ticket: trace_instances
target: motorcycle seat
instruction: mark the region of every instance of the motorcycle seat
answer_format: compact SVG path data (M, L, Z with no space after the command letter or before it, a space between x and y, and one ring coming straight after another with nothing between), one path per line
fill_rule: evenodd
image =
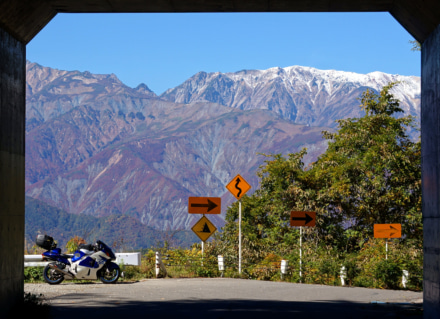
M59 256L66 258L73 258L74 255L72 254L62 254Z

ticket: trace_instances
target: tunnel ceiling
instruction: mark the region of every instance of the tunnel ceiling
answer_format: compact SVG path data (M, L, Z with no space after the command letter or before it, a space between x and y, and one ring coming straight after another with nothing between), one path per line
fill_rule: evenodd
M22 42L27 43L58 13L79 13L154 12L278 12L388 12L418 41L423 42L440 22L440 0L434 0L248 0L121 0L0 0L0 26Z

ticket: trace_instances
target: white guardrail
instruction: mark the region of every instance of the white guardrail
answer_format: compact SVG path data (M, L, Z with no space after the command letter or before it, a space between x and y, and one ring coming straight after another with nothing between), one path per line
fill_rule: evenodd
M116 253L116 264L121 265L121 264L126 265L140 266L141 264L141 254L139 253ZM39 255L25 255L24 258L24 267L37 267L41 266L43 267L45 266L49 263L47 262L42 261L42 256L41 254Z

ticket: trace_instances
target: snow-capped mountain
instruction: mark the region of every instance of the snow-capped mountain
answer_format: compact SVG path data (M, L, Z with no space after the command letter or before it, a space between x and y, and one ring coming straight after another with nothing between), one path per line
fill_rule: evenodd
M391 91L401 102L401 106L406 113L417 117L420 113L420 77L394 75L378 72L363 74L331 70L320 70L309 67L293 66L284 68L272 68L265 70L246 70L233 73L210 73L200 72L195 75L177 87L166 91L159 97L178 103L213 102L242 110L259 109L266 109L274 111L282 117L298 124L317 126L325 126L336 127L335 120L350 117L358 117L362 115L359 98L364 91L368 88L378 92L385 85L391 82L401 82Z

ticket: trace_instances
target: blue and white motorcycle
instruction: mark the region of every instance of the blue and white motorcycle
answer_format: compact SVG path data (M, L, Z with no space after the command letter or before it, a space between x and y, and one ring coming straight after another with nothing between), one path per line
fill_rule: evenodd
M95 280L98 279L106 284L115 283L121 275L119 266L115 263L116 256L108 246L99 240L94 244L82 245L72 254L62 254L61 249L56 247L52 237L45 235L37 235L36 245L49 251L42 253L43 260L48 261L52 261L44 268L43 275L45 281L52 285L59 284L65 279Z

